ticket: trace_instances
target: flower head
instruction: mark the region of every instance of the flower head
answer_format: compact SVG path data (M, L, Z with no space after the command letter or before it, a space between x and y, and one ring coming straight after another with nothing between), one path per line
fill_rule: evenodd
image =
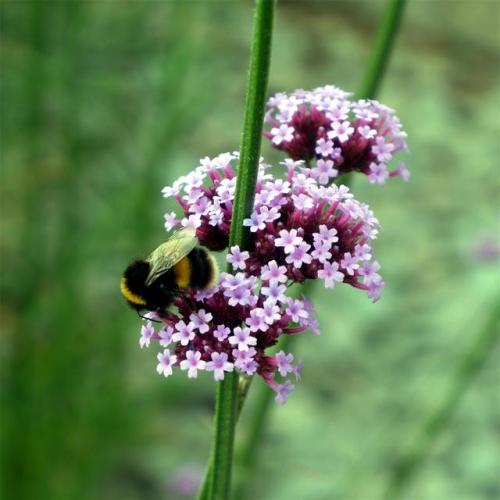
M174 299L172 309L155 317L164 324L156 333L150 320L141 328L140 347L147 347L156 340L165 349L158 356L158 372L168 377L177 367L195 379L200 371L211 371L215 380L222 380L227 372L236 371L245 375L258 374L276 393L276 401L284 404L294 386L289 379L299 379L302 362L294 363L293 354L281 351L273 356L266 351L276 344L280 336L300 334L308 331L319 335L319 329L312 304L306 299L292 299L286 295L289 286L312 279L323 280L325 288L331 288L341 282L362 290L375 302L380 296L384 283L378 272L380 267L373 256L372 243L378 233L379 223L368 206L357 201L345 186L326 185L324 176L337 167L333 158L339 157L340 137L347 144L356 133L345 123L348 119L345 108L331 108L332 116L343 117L334 138L325 137L316 147L320 149L319 171L308 168L302 162L289 159L284 162L286 169L282 178L271 174L262 160L259 167L255 201L251 215L245 222L250 229L247 249L231 246L226 258L233 268L233 273L222 272L216 285L206 290L184 289L182 294ZM226 153L212 159L204 158L196 169L163 190L164 197L175 197L184 214L168 213L169 226L181 227L194 226L199 243L211 250L227 249L234 202L235 178L233 163L239 155ZM388 155L386 144L378 141L376 155ZM294 111L292 103L283 115L291 116L300 110L300 102ZM332 89L332 100L346 98ZM284 137L280 143L286 143L287 131L283 131Z
M330 85L308 91L298 90L289 95L281 93L269 99L266 120L271 126L270 131L264 132L265 137L271 140L274 147L285 152L294 160L303 160L309 163L314 176L320 184L328 184L339 175L354 171L361 172L368 176L371 183L383 184L390 177L399 175L406 181L409 175L407 170L401 165L389 172L386 167L398 151L407 149L405 133L398 118L394 114L393 110L374 100L353 100L350 94Z

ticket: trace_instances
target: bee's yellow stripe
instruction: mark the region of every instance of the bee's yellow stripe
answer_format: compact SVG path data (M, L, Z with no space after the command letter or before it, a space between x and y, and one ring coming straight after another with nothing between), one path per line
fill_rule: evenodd
M144 305L147 303L146 302L143 298L138 295L134 293L129 289L125 278L123 277L122 276L120 283L120 289L122 294L125 298L128 301L134 304L139 305Z
M185 257L175 264L174 269L175 280L179 288L185 288L189 286L191 279L191 265L189 259Z
M208 253L208 257L210 264L211 270L211 274L209 282L207 285L207 288L211 288L215 286L217 283L219 275L219 268L216 260L212 254Z

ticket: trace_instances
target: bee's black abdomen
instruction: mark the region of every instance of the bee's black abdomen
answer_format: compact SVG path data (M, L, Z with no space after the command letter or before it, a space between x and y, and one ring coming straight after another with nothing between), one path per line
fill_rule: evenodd
M207 288L213 279L215 271L213 261L205 248L201 247L196 247L187 256L191 265L190 286L194 288Z
M150 285L146 285L146 281L150 271L150 264L146 261L137 260L128 266L123 275L121 285L121 291L131 307L137 310L144 310L156 311L166 309L170 304L179 291L174 278L173 272L169 270L161 276Z

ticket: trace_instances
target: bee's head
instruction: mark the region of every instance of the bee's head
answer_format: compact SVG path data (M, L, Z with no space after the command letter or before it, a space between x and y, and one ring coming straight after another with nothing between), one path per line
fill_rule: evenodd
M147 288L145 283L150 270L150 264L147 262L142 260L138 260L131 263L126 269L122 277L120 285L121 293L131 306L137 309L143 309L146 304L145 293L146 295Z

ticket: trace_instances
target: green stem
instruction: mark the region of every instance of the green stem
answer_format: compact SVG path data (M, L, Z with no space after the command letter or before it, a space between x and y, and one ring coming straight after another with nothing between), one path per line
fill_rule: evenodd
M242 248L247 248L249 228L243 225L244 219L250 217L253 207L260 154L270 61L273 24L275 5L275 0L256 0L249 71L248 78L244 122L240 150L240 158L230 235L230 245L238 245Z
M246 397L252 381L254 377L239 377L237 392L237 398L236 421L238 421L242 411L243 406L246 400ZM211 480L213 473L213 463L212 458L210 458L205 475L203 483L202 483L198 497L199 500L207 500L209 497ZM271 395L271 391L266 391ZM239 498L237 495L233 498Z
M241 448L238 450L236 463L237 467L237 471L235 484L233 492L233 498L239 500L244 498L247 483L250 477L255 477L252 473L255 467L259 445L263 435L263 431L266 427L270 414L270 409L275 393L266 386L259 386L257 395L255 401L251 407L251 415L249 419L247 431ZM290 342L292 336L288 335L279 344L284 351Z
M245 108L244 123L240 151L240 158L230 234L230 246L237 245L243 249L247 247L248 239L248 229L243 224L244 219L250 217L253 207L258 170L271 51L271 46L275 4L275 0L256 0ZM200 499L222 500L229 498L234 441L234 434L239 404L238 397L238 375L234 372L227 375L224 380L217 384L212 462L207 469L207 475L200 493Z
M385 493L384 498L390 500L401 498L404 489L414 477L429 455L436 440L442 431L446 429L462 398L475 376L486 362L493 351L500 335L500 303L496 303L484 327L458 365L450 387L441 403L424 423L421 429L413 447L401 458L392 475Z
M217 384L214 424L214 449L212 459L213 467L208 468L212 475L210 485L209 498L214 499L226 499L229 495L231 477L234 440L234 434L236 421L238 375L235 371L226 375L225 379Z
M384 12L380 27L377 35L373 52L368 65L366 69L359 89L356 95L357 99L373 99L377 94L388 63L396 35L401 21L405 3L405 0L388 0L388 4Z
M405 0L389 0L382 19L371 58L359 89L356 94L356 98L372 99L376 97L389 60L395 37L401 21ZM245 490L248 478L256 476L252 473L255 466L258 448L265 427L269 418L269 413L272 406L272 393L267 386L259 385L258 391L250 419L249 430L238 454L238 468L241 472L235 487L234 498L240 499L244 497ZM277 350L289 351L299 336L288 335L283 337L278 344ZM314 287L314 282L308 281L299 289L295 290L296 295L310 295ZM349 186L354 178L349 174L342 177L342 184Z

